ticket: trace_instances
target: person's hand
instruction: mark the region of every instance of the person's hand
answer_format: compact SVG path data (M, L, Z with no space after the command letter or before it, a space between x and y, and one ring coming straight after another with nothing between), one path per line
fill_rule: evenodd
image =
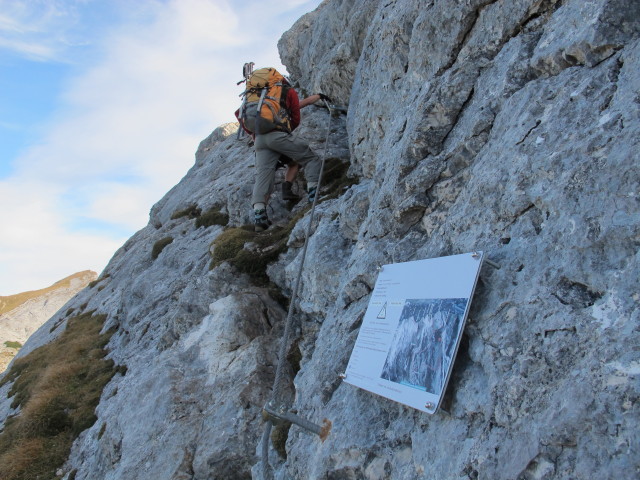
M317 94L320 98L320 99L325 101L329 103L333 103L330 97L326 95L321 93L317 93Z

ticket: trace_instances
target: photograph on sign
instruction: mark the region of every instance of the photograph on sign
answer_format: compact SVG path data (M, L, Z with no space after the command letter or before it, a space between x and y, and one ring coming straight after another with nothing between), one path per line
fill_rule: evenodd
M381 378L435 394L442 390L453 355L468 299L407 299L399 319L398 325L382 371Z
M434 413L440 404L449 378L464 326L482 261L482 252L387 265L382 268L375 286L346 371L345 382L429 413Z

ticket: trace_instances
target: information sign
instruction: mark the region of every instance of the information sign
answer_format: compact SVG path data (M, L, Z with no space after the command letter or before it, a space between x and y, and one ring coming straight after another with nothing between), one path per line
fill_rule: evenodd
M482 251L465 254L382 266L346 371L344 381L355 386L428 413L434 413L439 407L448 382L470 306L483 258Z

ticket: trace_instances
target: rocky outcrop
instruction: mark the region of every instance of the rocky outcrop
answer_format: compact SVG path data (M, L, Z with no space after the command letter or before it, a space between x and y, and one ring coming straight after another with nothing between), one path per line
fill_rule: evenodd
M533 0L456 2L329 0L299 21L280 41L281 58L305 91L322 90L350 108L347 116L330 117L324 109L308 107L299 130L322 153L328 120L332 119L327 157L347 166L359 183L322 194L308 250L290 354L286 390L292 408L315 423L330 418L334 428L324 443L293 425L269 458L276 479L516 479L631 478L638 472L638 246L640 242L638 152L640 134L640 6L621 0ZM126 375L116 375L103 393L95 424L77 439L65 469L78 480L93 478L226 479L259 477L261 409L269 395L285 313L278 291L290 296L300 259L308 216L301 203L291 212L274 194L268 214L279 226L300 213L280 256L267 269L272 286L241 271L240 263L222 262L209 269L221 235L250 221L253 153L246 139L239 141L227 125L201 143L193 169L152 209L149 225L134 235L116 254L100 278L101 289L84 289L72 303L108 315L105 328L116 328L109 345L115 364L128 366ZM442 411L430 416L340 382L381 265L466 252L482 249L501 269L483 268ZM29 340L21 356L64 328L64 319L54 317ZM207 211L228 215L228 226L198 223ZM267 253L256 241L243 245L249 259ZM11 412L0 402L0 414Z
M20 347L29 337L33 333L80 291L97 278L97 273L90 271L82 271L59 281L47 288L43 289L0 298L0 354L0 373L3 372Z
M323 324L296 380L298 410L333 417L334 433L321 447L310 437L292 432L288 460L280 470L295 478L350 478L585 478L597 474L609 478L628 475L638 469L633 430L638 420L636 371L638 259L638 51L639 7L622 1L577 2L501 2L461 2L379 2L367 30L362 56L353 70L348 122L352 170L364 178L333 208L339 219L326 223L326 229L343 234L342 219L361 218L337 288L322 293L312 290L313 279L305 279L305 298L309 304L319 297L337 301L325 314L319 309L312 311ZM503 266L499 271L484 269L449 393L448 415L424 416L340 384L335 377L344 368L375 278L375 267L385 263L460 253L481 249ZM352 33L330 38L316 56L330 51ZM280 43L289 46L288 38L308 30L297 24ZM284 62L295 62L300 53L293 49L283 51ZM354 11L366 10L365 2L341 2ZM318 33L328 27L316 22Z

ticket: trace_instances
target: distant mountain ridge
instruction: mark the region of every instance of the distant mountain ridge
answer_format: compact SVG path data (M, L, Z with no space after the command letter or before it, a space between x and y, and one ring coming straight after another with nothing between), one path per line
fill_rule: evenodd
M0 296L0 315L8 312L16 308L30 300L57 290L64 288L70 288L76 279L80 279L83 283L89 276L93 277L90 281L97 279L97 273L89 270L85 270L71 275L60 280L48 287L41 289L19 293L14 295L4 296Z
M4 370L19 348L29 337L35 331L80 291L97 278L97 273L89 270L76 273L56 282L49 287L8 296L0 296L0 373Z

